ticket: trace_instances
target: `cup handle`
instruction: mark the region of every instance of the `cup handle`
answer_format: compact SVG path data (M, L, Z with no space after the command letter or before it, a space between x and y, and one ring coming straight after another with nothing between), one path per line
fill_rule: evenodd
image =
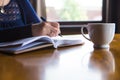
M84 30L83 29L87 27L81 27L81 33L83 37L90 41L91 41L91 39L86 37L84 33Z

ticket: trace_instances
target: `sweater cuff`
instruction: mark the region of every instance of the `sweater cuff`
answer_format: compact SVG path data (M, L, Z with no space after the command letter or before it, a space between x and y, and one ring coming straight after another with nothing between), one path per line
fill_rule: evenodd
M31 26L33 25L30 24L28 25L27 25L23 27L19 27L6 30L0 31L0 42L12 41L24 38L31 37L32 37L32 33Z

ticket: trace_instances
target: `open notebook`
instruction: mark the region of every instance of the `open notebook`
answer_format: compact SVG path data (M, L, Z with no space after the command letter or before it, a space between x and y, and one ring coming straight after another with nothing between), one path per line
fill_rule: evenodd
M65 37L59 37L61 36L55 37L51 37L53 38L46 36L39 36L35 37L32 37L26 38L11 42L6 42L0 43L0 51L3 52L8 53L17 54L25 52L32 51L38 49L44 48L46 47L53 46L55 48L69 46L83 44L84 42L79 38Z

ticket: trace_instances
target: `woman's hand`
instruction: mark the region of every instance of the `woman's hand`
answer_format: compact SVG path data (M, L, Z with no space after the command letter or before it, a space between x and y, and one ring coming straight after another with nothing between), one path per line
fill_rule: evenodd
M52 37L59 36L57 35L62 32L60 32L60 27L59 23L55 22L44 22L40 23L37 23L32 25L32 35L35 36L48 36Z

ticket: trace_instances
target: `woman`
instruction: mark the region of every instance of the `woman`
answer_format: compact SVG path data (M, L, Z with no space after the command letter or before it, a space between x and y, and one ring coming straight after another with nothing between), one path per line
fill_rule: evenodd
M59 24L56 22L44 22L40 19L39 19L34 10L29 0L0 0L0 42L11 41L23 38L34 36L46 35L51 37L56 36L60 33Z

